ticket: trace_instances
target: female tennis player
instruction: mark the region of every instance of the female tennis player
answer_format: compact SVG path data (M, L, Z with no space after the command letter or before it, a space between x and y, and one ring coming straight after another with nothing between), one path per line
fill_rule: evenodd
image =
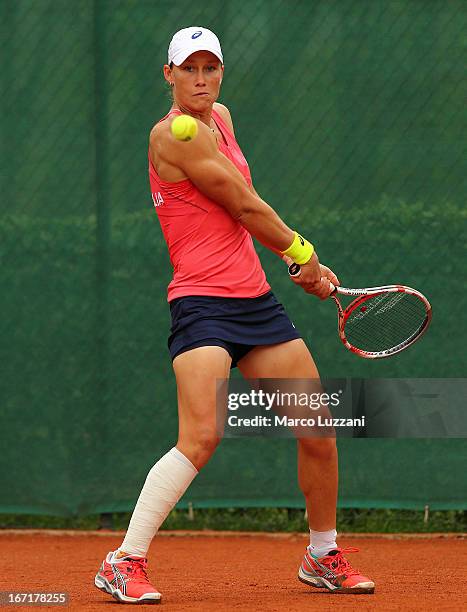
M149 169L152 197L174 269L168 292L172 321L169 347L177 384L179 423L178 442L150 470L136 505L124 540L117 550L109 552L95 578L95 585L122 603L158 603L162 595L147 577L147 551L154 536L169 513L213 454L220 440L216 424L216 379L228 379L231 368L237 366L245 378L319 379L319 375L309 350L270 289L253 244L252 236L278 254L302 265L302 274L292 281L323 300L331 293L330 282L337 286L340 282L330 269L320 264L312 244L286 225L270 206L262 200L253 187L248 165L236 141L231 117L227 108L217 102L224 71L222 49L216 35L203 27L190 27L177 32L170 43L164 76L172 91L173 103L169 113L155 125L150 135ZM334 438L298 438L298 480L306 502L310 531L310 542L299 570L299 579L310 585L342 593L373 593L374 582L353 569L336 543L337 452ZM171 133L171 121L182 113L197 119L198 136L189 142L178 141Z

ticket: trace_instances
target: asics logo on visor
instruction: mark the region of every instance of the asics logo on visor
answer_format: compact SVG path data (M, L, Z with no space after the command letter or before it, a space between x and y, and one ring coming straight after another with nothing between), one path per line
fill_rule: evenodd
M202 31L197 31L199 32L195 32L191 37L192 39L196 39L202 35Z

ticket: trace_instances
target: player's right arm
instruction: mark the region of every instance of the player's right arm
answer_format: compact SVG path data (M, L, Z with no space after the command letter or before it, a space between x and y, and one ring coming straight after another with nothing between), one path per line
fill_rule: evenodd
M180 168L184 173L202 193L222 206L255 237L267 246L280 250L286 250L294 238L294 233L268 204L250 191L243 176L231 161L219 151L214 133L202 122L198 122L198 135L194 140L187 142L177 140L171 135L169 125L164 126L153 140L151 146L157 147L157 155L172 166Z
M214 133L203 123L198 121L198 135L194 140L187 142L176 140L171 134L169 120L158 124L158 130L151 133L150 144L152 154L171 166L180 169L202 193L222 206L257 239L266 246L278 251L285 251L291 245L295 235L270 206L248 187L243 176L231 161L219 151ZM329 282L322 278L317 256L315 252L309 262L303 265L300 283L306 291L322 297L329 296Z

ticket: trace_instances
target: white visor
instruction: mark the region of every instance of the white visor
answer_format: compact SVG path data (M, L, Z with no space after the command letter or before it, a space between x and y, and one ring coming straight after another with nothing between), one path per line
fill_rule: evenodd
M220 43L216 35L211 31L202 27L189 27L178 31L174 35L168 49L168 65L172 63L177 66L181 65L191 54L197 51L208 51L212 53L223 63L223 57Z

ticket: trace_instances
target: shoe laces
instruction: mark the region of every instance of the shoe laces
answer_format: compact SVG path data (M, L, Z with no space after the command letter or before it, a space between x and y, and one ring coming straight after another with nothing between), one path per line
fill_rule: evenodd
M339 574L345 574L346 576L357 575L359 574L359 571L351 566L350 562L343 555L349 553L359 552L359 549L354 547L348 547L343 549L341 548L334 549L337 551L336 554L328 554L326 557L326 561L325 565L336 571Z
M149 582L147 574L147 560L143 558L125 558L126 566L126 570L128 574L134 575L137 579L142 581Z

